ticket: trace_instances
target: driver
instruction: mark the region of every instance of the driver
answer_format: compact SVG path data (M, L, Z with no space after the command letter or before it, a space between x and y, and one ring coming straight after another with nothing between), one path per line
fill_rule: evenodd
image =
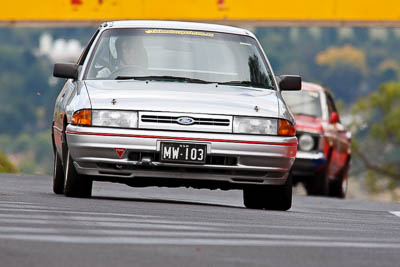
M126 36L121 36L115 41L115 45L117 56L117 62L115 66L113 71L106 67L105 67L98 72L96 76L97 78L101 78L110 76L112 72L122 68L131 66L134 67L138 67L142 69L146 67L144 63L145 51L143 45L135 38L130 37Z

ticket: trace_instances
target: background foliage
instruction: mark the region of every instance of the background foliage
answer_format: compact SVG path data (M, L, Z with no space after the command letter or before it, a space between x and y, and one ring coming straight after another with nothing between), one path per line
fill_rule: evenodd
M368 170L366 180L369 189L372 193L376 193L384 189L395 190L400 180L400 82L388 82L380 86L379 89L360 99L353 107L353 113L359 118L358 123L352 124L357 130L358 134L358 138L353 141L353 152ZM381 179L382 176L389 179Z
M0 153L0 173L16 173L17 171L15 167L1 151Z

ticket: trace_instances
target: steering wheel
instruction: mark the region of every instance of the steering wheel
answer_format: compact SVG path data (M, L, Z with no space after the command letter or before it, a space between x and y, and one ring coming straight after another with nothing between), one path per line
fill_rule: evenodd
M119 68L115 70L110 74L109 78L114 79L115 79L119 76L135 76L142 75L146 74L146 70L144 67L137 65L127 65L129 66L124 66Z

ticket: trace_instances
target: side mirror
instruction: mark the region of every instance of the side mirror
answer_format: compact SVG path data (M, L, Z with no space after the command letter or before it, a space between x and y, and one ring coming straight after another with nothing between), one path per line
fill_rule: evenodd
M68 63L56 63L54 66L53 72L53 76L55 77L62 78L72 79L76 80L78 77L78 72L79 66L78 64Z
M301 85L302 81L300 76L296 75L280 75L282 76L278 76L278 82L280 89L281 90L292 91L297 90L301 90Z
M332 124L338 123L339 121L339 117L337 112L332 112L330 115L329 123L330 122Z

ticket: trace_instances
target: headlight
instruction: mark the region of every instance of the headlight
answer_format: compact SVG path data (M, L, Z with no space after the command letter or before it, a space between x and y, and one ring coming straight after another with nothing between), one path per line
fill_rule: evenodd
M72 125L91 126L103 126L108 127L131 128L137 128L138 122L138 113L134 111L125 111L103 110L98 110L82 109L84 110L79 110L74 113L72 119Z
M95 126L117 127L124 128L137 128L138 122L138 113L133 111L124 111L104 110L92 110L92 125Z
M278 129L278 123L277 119L272 119L252 117L234 117L233 128L233 132L236 133L254 134L273 135L277 135Z
M307 134L302 134L299 138L298 143L299 141L299 149L303 151L311 151L314 147L315 144L314 139L311 135Z

